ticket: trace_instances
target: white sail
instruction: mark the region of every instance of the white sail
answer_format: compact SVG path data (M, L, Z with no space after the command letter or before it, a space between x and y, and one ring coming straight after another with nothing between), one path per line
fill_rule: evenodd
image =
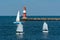
M23 25L22 24L18 24L17 26L17 30L15 31L23 32Z
M43 32L48 32L48 26L46 22L44 22L43 27Z
M18 13L20 13L18 9L17 17L16 18L16 22L19 22L20 20L20 14Z
M22 24L18 24L17 27L17 31L16 29L17 33L18 34L21 33L19 34L23 33L23 25Z

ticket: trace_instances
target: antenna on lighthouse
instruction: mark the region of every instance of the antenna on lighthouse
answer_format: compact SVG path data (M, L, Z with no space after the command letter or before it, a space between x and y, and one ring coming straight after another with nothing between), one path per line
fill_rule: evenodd
M27 19L26 14L26 6L24 6L23 11L23 19Z

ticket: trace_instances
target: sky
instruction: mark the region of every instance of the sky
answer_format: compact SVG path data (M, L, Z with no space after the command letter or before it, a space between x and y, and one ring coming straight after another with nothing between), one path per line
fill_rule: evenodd
M0 0L0 16L16 16L17 13L19 9L20 13L20 15L23 15L23 7L26 6L27 11L26 9L27 12L27 16L60 16L60 0Z

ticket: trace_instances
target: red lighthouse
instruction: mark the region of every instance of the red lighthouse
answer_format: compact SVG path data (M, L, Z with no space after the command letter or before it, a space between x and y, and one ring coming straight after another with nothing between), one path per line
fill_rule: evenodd
M26 7L24 5L23 12L23 19L24 19L28 18L26 16Z

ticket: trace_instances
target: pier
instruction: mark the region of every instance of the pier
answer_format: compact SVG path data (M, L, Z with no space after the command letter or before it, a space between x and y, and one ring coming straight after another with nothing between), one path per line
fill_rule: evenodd
M60 21L60 18L27 18L25 19L21 18L22 21Z
M24 21L60 21L60 18L28 18L26 14L26 7L24 6L23 10L23 14L21 20Z

